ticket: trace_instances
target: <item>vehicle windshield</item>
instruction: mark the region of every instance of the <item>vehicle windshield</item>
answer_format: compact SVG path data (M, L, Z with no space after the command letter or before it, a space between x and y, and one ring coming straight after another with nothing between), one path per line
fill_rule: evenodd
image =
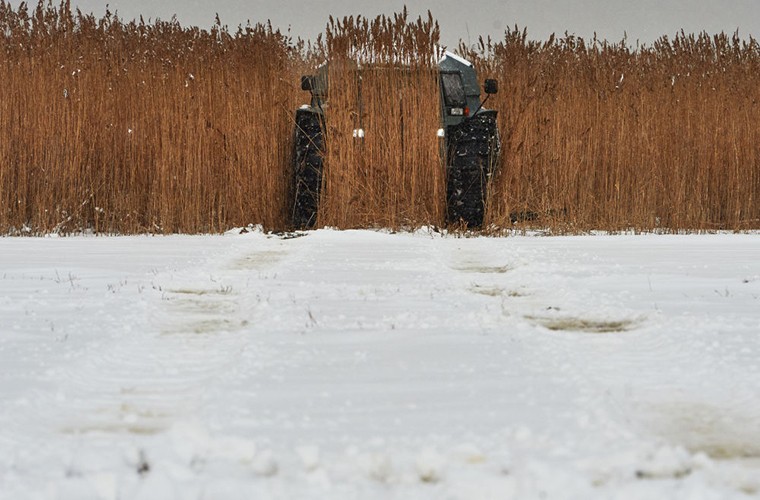
M445 102L447 106L460 107L464 107L466 104L466 98L461 75L457 73L441 73L441 79L443 87Z

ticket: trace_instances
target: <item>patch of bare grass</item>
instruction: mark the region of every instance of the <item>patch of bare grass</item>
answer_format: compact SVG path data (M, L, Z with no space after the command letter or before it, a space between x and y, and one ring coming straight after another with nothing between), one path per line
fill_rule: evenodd
M636 325L635 321L627 319L621 320L597 320L567 316L557 317L526 316L526 318L552 331L570 331L600 334L626 332L633 329Z

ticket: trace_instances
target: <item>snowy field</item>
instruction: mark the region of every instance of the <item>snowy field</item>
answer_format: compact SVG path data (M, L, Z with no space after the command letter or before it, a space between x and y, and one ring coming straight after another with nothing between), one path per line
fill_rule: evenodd
M423 231L412 234L320 230L295 239L255 232L220 236L28 238L0 238L0 500L173 499L727 499L760 497L760 235L456 238Z

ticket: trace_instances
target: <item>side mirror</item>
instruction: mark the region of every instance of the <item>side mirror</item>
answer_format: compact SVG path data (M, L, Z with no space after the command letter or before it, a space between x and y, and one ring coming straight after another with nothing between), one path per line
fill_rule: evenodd
M490 95L492 94L496 94L498 91L498 84L497 80L493 79L486 79L484 85L484 87L485 93Z
M314 87L314 76L310 75L305 75L301 77L301 89L304 91L312 91Z

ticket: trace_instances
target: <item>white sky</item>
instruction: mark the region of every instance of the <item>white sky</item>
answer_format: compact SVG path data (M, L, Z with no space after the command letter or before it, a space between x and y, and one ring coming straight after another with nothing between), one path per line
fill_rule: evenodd
M618 41L627 33L629 42L650 43L663 34L671 36L682 28L688 32L733 32L738 28L742 37L753 36L760 39L760 0L577 0L567 1L545 0L386 0L314 0L308 1L286 0L129 0L72 0L72 4L86 11L102 15L106 2L124 18L132 19L142 14L146 18L167 19L176 14L181 23L209 27L218 12L223 22L233 27L250 20L254 23L270 19L274 25L303 38L313 38L323 30L329 14L339 17L356 13L371 17L381 13L388 14L398 11L406 4L413 17L431 11L442 27L442 42L454 47L460 38L474 42L480 34L500 38L505 28L517 24L522 28L527 26L530 39L545 39L552 31L560 35L566 31L587 38L597 32L601 38Z

